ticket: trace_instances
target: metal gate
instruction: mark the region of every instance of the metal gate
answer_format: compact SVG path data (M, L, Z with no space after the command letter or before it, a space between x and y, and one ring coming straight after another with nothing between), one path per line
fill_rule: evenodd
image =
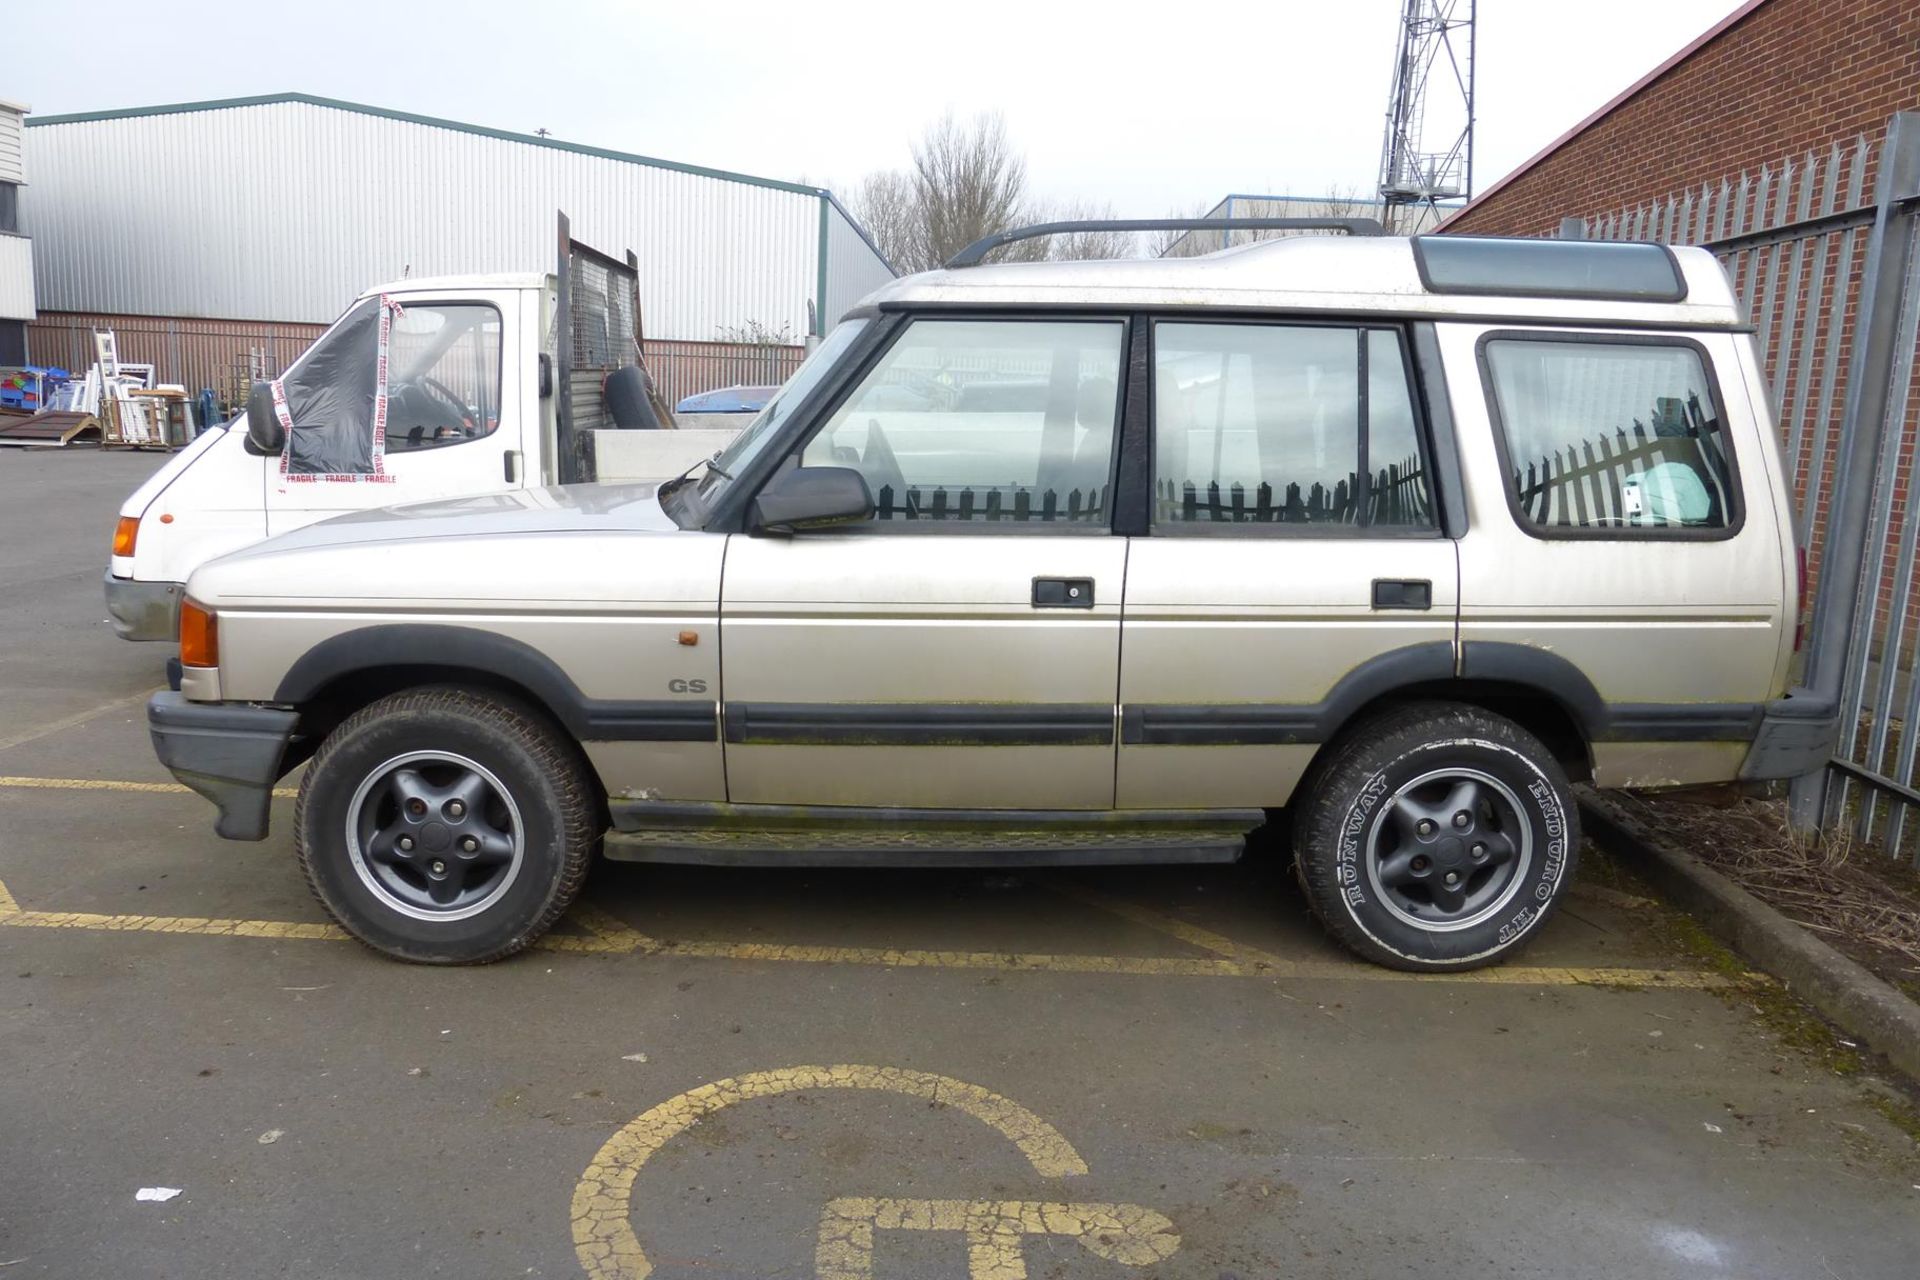
M1920 345L1920 112L1895 114L1880 148L1862 139L1613 214L1563 220L1561 236L1703 245L1720 257L1755 326L1798 508L1798 534L1814 588L1800 683L1814 696L1834 699L1841 709L1841 736L1829 768L1792 784L1793 814L1801 829L1842 830L1920 863L1920 732L1920 680L1915 680L1916 635L1920 635L1920 514L1909 502L1920 429L1920 389L1916 389L1916 347Z

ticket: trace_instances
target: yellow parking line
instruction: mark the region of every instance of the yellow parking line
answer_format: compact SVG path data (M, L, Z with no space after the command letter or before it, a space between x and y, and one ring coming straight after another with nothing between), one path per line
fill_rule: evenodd
M1235 961L1257 971L1284 968L1286 964L1279 957L1162 913L1113 897L1077 883L1055 881L1046 883L1054 892Z
M779 963L872 965L879 967L1160 976L1263 977L1280 980L1417 981L1512 985L1703 989L1735 987L1763 980L1759 975L1728 975L1699 971L1608 967L1508 965L1449 974L1410 974L1346 960L1291 961L1157 911L1073 883L1050 882L1052 890L1214 954L1206 958L1148 957L880 948L712 941L665 941L648 936L589 903L576 903L567 917L587 933L546 935L536 946L547 951L584 954L634 954ZM0 882L0 925L275 939L347 940L348 934L330 923L35 911L24 910ZM180 784L0 775L0 787L166 793L189 791ZM296 788L276 788L275 797L295 797Z
M1452 974L1407 974L1353 961L1285 961L1274 956L1255 965L1227 958L1195 959L1034 953L979 952L694 941L660 941L626 928L589 906L586 919L575 919L593 931L590 935L548 935L536 945L543 950L591 954L626 954L781 963L870 965L878 967L1157 976L1259 977L1281 980L1410 981L1547 986L1610 986L1649 989L1715 989L1742 985L1753 978L1700 971L1510 965ZM295 940L345 941L350 936L334 924L307 922L23 910L0 883L0 926Z
M1056 892L1235 961L1240 972L1291 979L1403 980L1481 983L1499 985L1581 985L1654 987L1665 986L1693 989L1719 988L1761 979L1756 973L1733 978L1710 972L1616 967L1505 965L1455 973L1425 974L1409 973L1368 965L1358 970L1346 961L1290 961L1138 904L1127 902L1073 882L1052 882L1047 885Z
M591 947L570 947L561 949L652 952L660 949L660 942L634 929L610 914L582 900L576 900L569 910L567 918L587 929L593 937L579 941L597 944Z
M598 935L547 935L535 946L548 951L590 954L626 954L781 963L869 965L875 967L1156 976L1261 977L1280 980L1449 982L1506 985L1716 989L1740 985L1753 979L1700 971L1620 968L1509 966L1446 974L1407 974L1358 962L1262 962L1258 967L1227 959L1195 959L1032 953L976 952L719 942L657 942L636 933L629 937ZM326 923L22 910L0 886L0 926L198 935L202 936L343 941L350 937L339 927Z
M655 954L663 956L815 964L854 964L886 967L1010 971L1093 973L1170 976L1253 976L1253 970L1227 959L1192 959L1032 953L979 952L751 943L670 941L660 943Z
M141 782L120 780L56 778L24 776L0 775L0 788L48 789L53 790L99 790L142 793L192 793L189 787L176 783ZM274 788L271 795L282 798L297 797L297 788Z
M275 939L346 940L350 937L337 926L327 923L188 917L176 917L20 910L16 908L12 913L0 914L0 926L77 929L119 932L139 932Z
M126 696L0 739L0 752L83 724L97 717L132 704L144 703L156 689Z

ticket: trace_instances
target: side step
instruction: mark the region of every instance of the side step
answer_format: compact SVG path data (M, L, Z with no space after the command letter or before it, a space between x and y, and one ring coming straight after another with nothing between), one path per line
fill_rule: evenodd
M1246 833L1265 819L1259 810L1134 812L873 810L614 802L615 829L604 838L605 857L617 861L735 866L975 868L1233 862L1243 853Z

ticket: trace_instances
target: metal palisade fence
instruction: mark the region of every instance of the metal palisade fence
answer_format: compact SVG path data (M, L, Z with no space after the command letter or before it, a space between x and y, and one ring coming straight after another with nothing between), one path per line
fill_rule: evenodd
M1920 112L1895 114L1882 145L1859 139L1602 217L1565 219L1562 236L1699 245L1715 251L1747 308L1767 374L1813 588L1799 696L1833 700L1841 710L1841 736L1828 769L1793 783L1792 812L1801 829L1843 830L1920 864L1920 681L1914 678L1920 626L1920 512L1910 503L1920 431L1920 388L1916 387L1916 347L1920 345Z

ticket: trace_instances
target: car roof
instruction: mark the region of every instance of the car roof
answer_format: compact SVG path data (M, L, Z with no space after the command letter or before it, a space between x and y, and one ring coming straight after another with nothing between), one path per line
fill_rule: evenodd
M926 272L896 279L866 297L859 308L1012 306L1246 309L1288 312L1394 314L1440 318L1479 318L1718 328L1746 325L1748 319L1717 260L1707 250L1683 247L1670 250L1685 288L1681 301L1607 299L1508 292L1437 292L1427 288L1408 237L1298 235L1252 243L1197 257L992 264Z

